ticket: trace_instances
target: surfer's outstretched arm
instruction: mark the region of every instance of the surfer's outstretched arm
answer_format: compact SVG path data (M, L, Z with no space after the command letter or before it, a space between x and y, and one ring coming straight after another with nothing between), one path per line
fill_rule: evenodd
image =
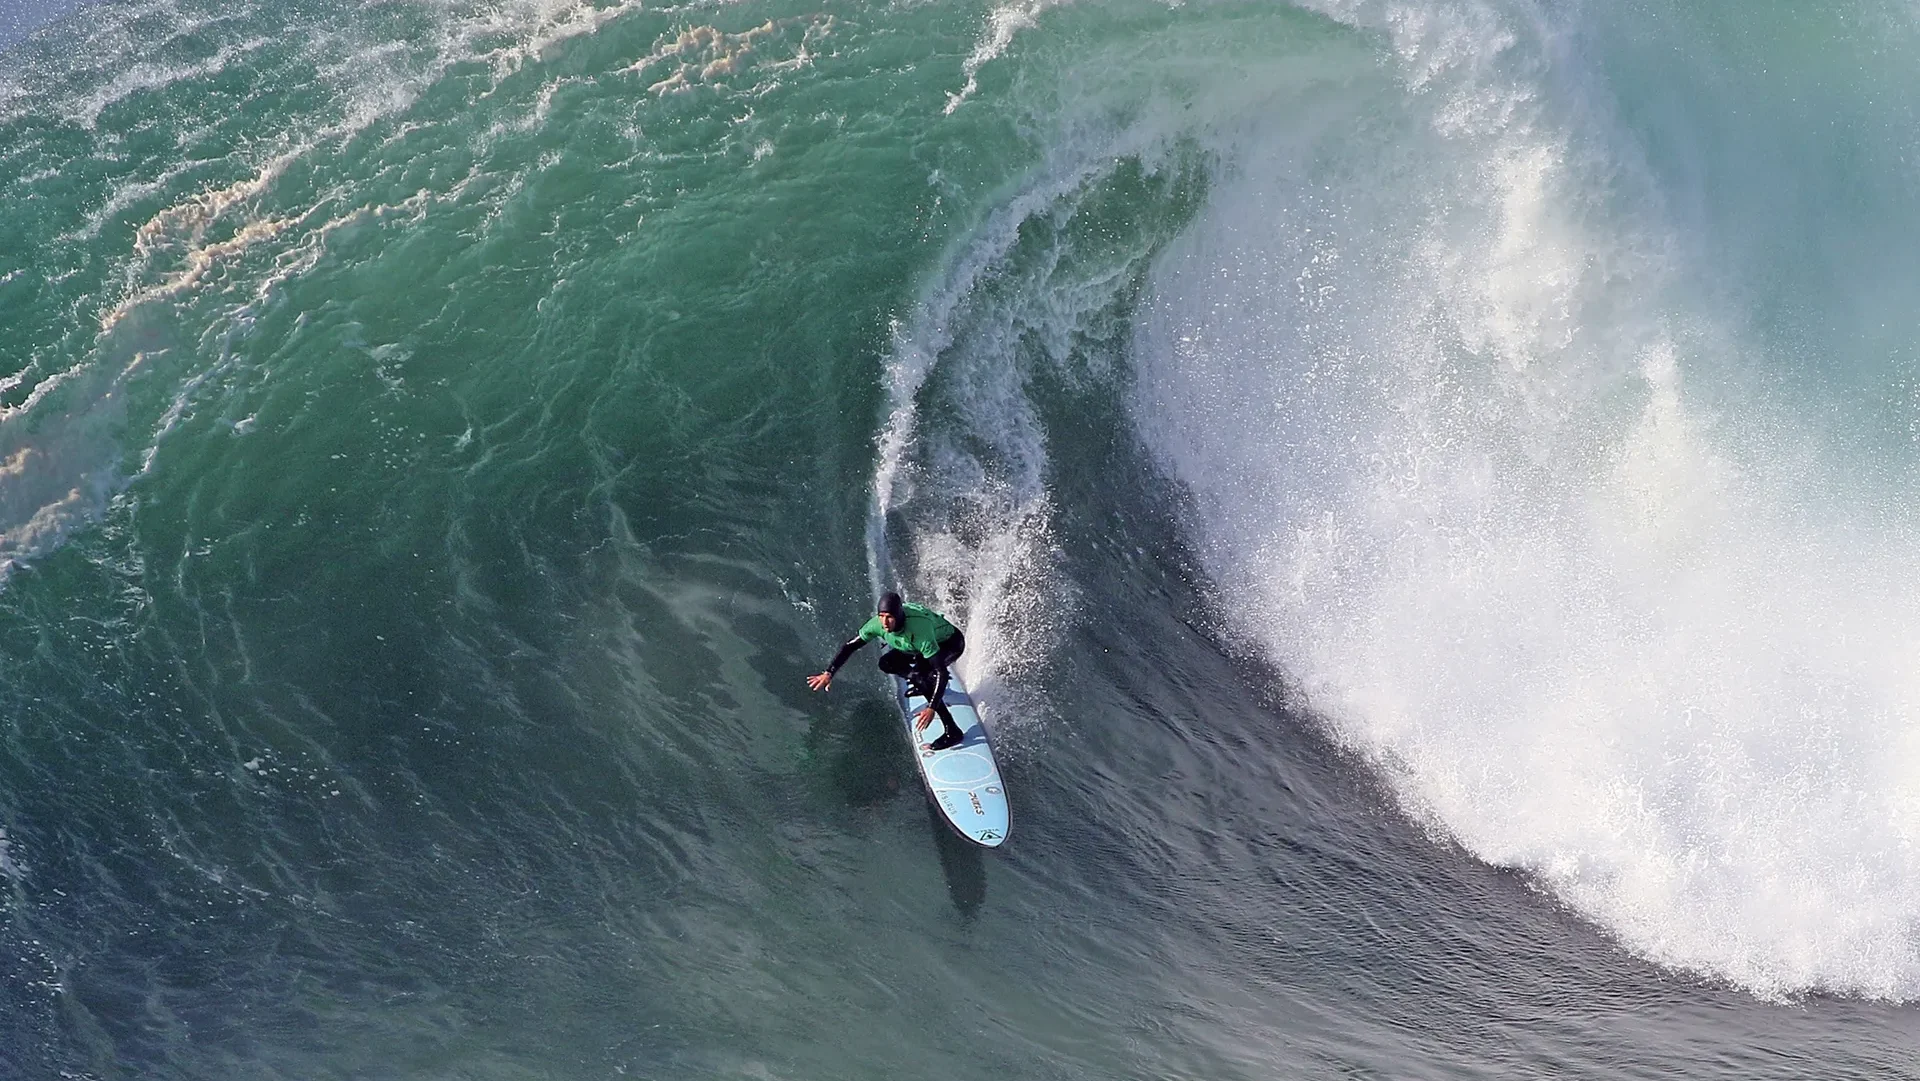
M865 644L865 639L857 636L843 644L825 670L817 675L808 677L808 685L817 692L828 689L833 677L850 657Z

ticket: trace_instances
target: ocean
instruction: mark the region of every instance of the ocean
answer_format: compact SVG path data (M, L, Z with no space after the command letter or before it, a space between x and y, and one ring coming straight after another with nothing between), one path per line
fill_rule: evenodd
M1920 10L1903 0L1796 5L1488 0L1013 0L1007 3L568 0L12 0L0 39L0 1077L27 1079L1406 1079L1920 1079L1920 391ZM1011 792L1012 838L992 853L962 843L931 813L870 650L823 695L805 686L890 586L953 617Z

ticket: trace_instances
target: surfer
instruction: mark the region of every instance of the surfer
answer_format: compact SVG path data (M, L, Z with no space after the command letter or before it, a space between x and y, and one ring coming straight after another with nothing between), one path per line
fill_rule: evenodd
M936 751L958 745L965 738L942 699L949 682L948 668L965 651L964 635L944 617L921 605L905 603L897 593L887 592L880 598L875 616L862 626L855 636L843 644L824 672L808 677L808 685L815 691L827 691L834 676L851 655L875 637L888 647L877 660L880 671L905 678L910 688L930 704L916 714L916 730L924 733L936 715L943 724L943 734L925 746Z

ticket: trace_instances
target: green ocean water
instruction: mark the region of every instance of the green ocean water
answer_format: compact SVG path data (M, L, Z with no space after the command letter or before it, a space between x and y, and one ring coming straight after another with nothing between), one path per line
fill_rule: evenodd
M1377 4L210 3L159 0L20 14L0 81L0 1075L28 1078L1914 1077L1919 806L1910 655L1915 311L1912 14L1892 4L1763 19L1736 8ZM889 584L954 614L1013 795L1014 844L987 856L930 817L879 679L803 686Z

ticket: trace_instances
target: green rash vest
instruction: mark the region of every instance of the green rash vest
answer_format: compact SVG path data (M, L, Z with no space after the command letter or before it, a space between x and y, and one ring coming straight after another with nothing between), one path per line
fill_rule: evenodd
M956 628L942 616L920 605L909 602L903 605L903 617L901 629L895 633L884 630L878 615L871 617L861 628L856 637L862 643L877 639L890 648L922 657L931 657L937 652L940 645L956 633Z
M942 644L958 632L956 628L942 616L918 604L904 603L901 630L891 633L883 628L877 615L869 619L860 629L854 638L843 644L828 668L829 674L837 672L853 652L876 637L888 647L922 658L933 656Z

